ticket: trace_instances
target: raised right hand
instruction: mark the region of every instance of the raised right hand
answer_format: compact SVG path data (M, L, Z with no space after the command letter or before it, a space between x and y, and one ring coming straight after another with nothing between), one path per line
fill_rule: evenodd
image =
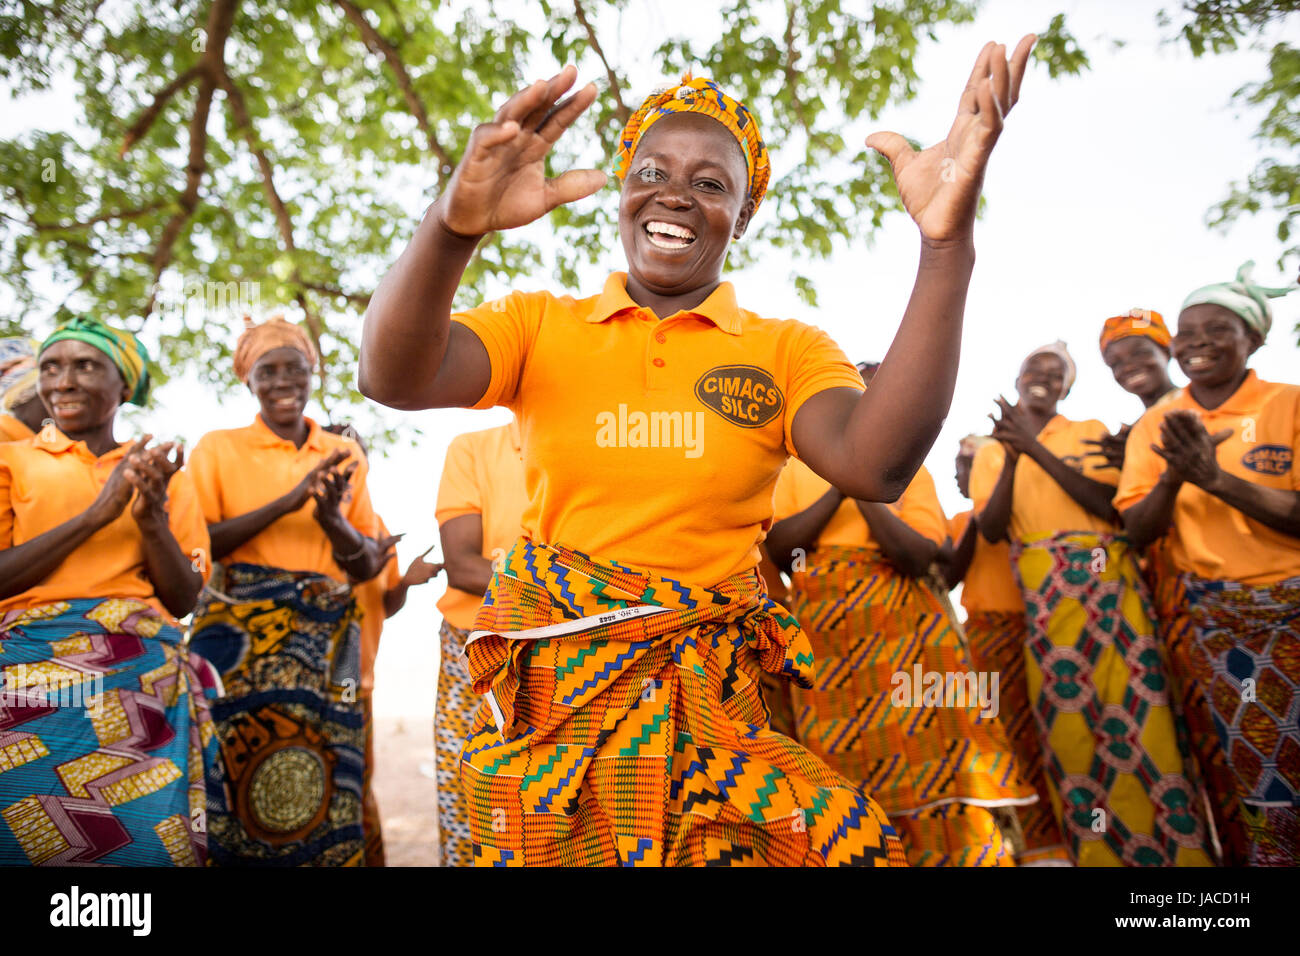
M592 194L606 184L606 174L594 169L570 170L553 179L546 179L544 162L547 153L563 132L594 102L598 90L591 83L557 106L556 101L574 84L577 72L574 66L568 66L548 81L539 80L510 98L499 110L492 121L476 127L444 194L432 209L447 230L462 237L479 237L489 232L522 226L537 220L561 204L573 202Z
M108 524L115 520L125 509L132 499L135 489L126 472L144 459L146 446L152 439L153 435L146 435L131 445L110 474L108 479L91 505L89 511L97 523Z
M339 464L350 457L350 450L340 448L335 450L314 465L291 491L286 496L291 511L295 511L304 506L312 495L313 489L323 477Z

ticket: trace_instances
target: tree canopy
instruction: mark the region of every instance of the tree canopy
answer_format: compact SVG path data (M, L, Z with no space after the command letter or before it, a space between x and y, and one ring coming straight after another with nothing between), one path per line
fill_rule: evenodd
M528 58L542 51L604 79L603 95L552 156L557 169L577 159L609 167L618 130L645 91L631 89L626 65L610 59L610 34L628 0L543 0L523 17L519 5L391 0L179 0L165 5L141 0L0 0L0 75L18 96L71 76L81 115L74 133L38 129L0 143L0 273L18 308L0 322L37 332L72 314L88 311L157 337L163 371L190 370L218 387L234 385L228 362L232 325L242 309L259 316L279 306L305 323L320 349L325 373L317 396L328 410L356 402L357 327L373 282L396 255L456 164L470 130L525 81ZM693 66L734 89L764 121L778 174L757 232L738 250L741 264L777 250L795 266L790 279L808 302L817 294L798 262L829 255L837 242L868 236L898 204L887 165L840 135L846 124L910 99L917 93L916 55L943 27L972 20L979 0L892 0L862 5L832 0L730 0L720 14L721 32L704 43L681 32L657 38L653 62L669 77ZM526 237L499 234L481 246L462 290L467 302L482 294L486 282L549 271L564 285L616 243L613 191L596 200L551 214L555 242L544 249ZM1054 75L1086 69L1087 58L1058 15L1042 27L1036 57Z

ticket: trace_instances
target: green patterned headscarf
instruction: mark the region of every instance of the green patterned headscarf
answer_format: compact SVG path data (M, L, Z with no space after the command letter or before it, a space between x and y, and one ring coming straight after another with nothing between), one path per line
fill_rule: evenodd
M131 333L112 328L97 319L86 317L77 317L61 325L45 340L40 349L41 354L57 341L68 340L81 341L104 352L118 369L131 392L127 402L143 406L148 395L150 380L148 371L149 353L136 336Z
M1249 260L1238 269L1235 281L1206 285L1192 292L1182 304L1180 311L1199 304L1213 304L1228 309L1238 316L1264 340L1272 326L1272 312L1268 299L1283 296L1300 288L1300 284L1276 288L1263 287L1254 283L1250 279L1255 263Z

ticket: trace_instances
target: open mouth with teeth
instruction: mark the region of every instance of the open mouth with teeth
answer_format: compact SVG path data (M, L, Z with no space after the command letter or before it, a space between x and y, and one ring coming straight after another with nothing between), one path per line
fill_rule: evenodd
M1205 369L1216 363L1214 357L1207 355L1193 355L1185 359L1182 363L1188 371Z
M690 228L660 221L649 221L643 228L651 244L659 248L669 250L676 250L683 249L693 244L696 238L695 234Z
M1046 386L1039 384L1034 384L1029 386L1028 393L1031 397L1038 398L1043 398L1048 397L1049 391Z

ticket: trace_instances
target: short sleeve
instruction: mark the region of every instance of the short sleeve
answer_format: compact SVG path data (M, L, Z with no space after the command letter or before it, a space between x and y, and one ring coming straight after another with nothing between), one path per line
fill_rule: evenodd
M973 512L968 510L959 513L951 517L948 523L949 535L954 542L959 542L966 529L969 524L971 516Z
M221 485L219 472L220 454L214 447L215 440L210 434L202 437L189 455L184 470L189 475L205 521L210 525L220 523L225 517L222 506Z
M452 314L452 320L465 326L481 341L489 357L491 376L486 392L471 408L481 409L501 405L512 408L517 398L521 372L537 333L548 297L546 293L513 293L463 312Z
M1005 450L999 442L991 442L979 448L973 461L969 483L970 496L975 511L982 511L992 494L1004 466L1005 458Z
M799 332L793 337L790 349L787 385L787 402L784 414L784 430L786 447L790 454L798 457L792 438L792 427L795 416L804 403L815 394L831 388L848 387L860 392L865 389L860 373L830 336L820 329L794 322Z
M1124 465L1113 504L1118 511L1123 512L1145 498L1154 488L1164 471L1166 463L1150 447L1156 441L1159 422L1163 420L1164 409L1158 406L1149 410L1131 429L1126 443Z
M913 530L940 546L948 535L948 522L938 498L934 482L927 469L921 467L899 500L896 510L898 517Z
M6 460L0 457L0 550L5 550L13 546L13 536L14 516L11 493L12 483L11 464Z
M182 469L172 476L168 484L167 497L168 525L181 550L191 561L191 566L201 574L205 584L212 573L212 565L208 527L192 478L186 470Z
M795 470L800 464L795 460L788 460L780 473L774 489L773 512L773 518L774 522L783 520L796 514L801 510L798 506Z
M457 517L470 514L482 514L484 509L481 491L476 476L472 440L468 434L455 437L448 448L442 475L439 485L435 510L435 519L441 525Z

